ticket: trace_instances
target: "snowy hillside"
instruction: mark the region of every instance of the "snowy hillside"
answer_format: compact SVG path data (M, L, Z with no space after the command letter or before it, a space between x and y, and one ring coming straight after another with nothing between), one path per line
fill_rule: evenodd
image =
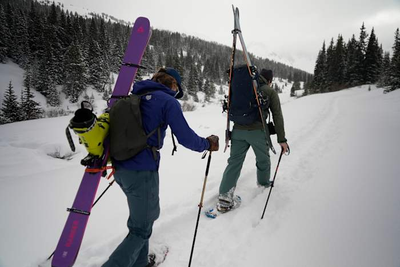
M84 17L86 17L90 18L94 16L99 16L106 20L107 21L109 20L113 22L129 25L133 23L134 22L127 22L123 20L117 18L113 16L107 14L103 12L101 14L97 14L92 12L92 8L90 11L86 6L86 8L81 6L75 5L67 1L62 2L64 1L58 2L60 1L54 1L55 5L60 7L60 8L68 11L72 13L76 13ZM49 6L53 4L53 1L45 0L39 0L38 2L42 3L43 4L49 5Z
M20 102L22 92L24 88L23 79L24 81L24 70L16 64L9 60L6 64L0 64L0 105L2 105L4 97L5 92L8 88L11 81L14 93L17 97L17 101ZM61 101L60 107L52 107L48 105L45 97L40 93L35 90L31 90L34 95L34 100L39 103L41 108L46 111L54 110L75 111L79 106L80 101L77 103L72 103L64 99L66 99L65 95L62 91L61 85L56 87L59 92ZM95 109L98 111L102 110L106 107L106 103L102 99L102 94L96 91L90 86L86 90L81 96L80 100L83 100L84 93L86 93L88 97L93 97L98 104L95 105Z
M370 92L366 86L337 92L294 99L288 97L289 89L281 96L288 140L292 151L291 155L283 157L265 218L260 219L268 192L257 187L254 153L249 150L237 190L243 201L241 208L214 220L201 216L192 267L233 267L256 266L293 267L375 267L400 267L400 215L398 207L400 200L399 158L400 144L397 140L400 129L400 90L387 94L372 86ZM71 205L80 182L84 168L78 164L85 152L83 147L78 147L78 153L70 154L64 131L70 116L0 125L0 267L35 267L53 252L68 214L65 209ZM171 157L172 139L167 135L163 149L160 176L161 218L156 221L151 242L151 250L166 244L171 251L162 267L187 266L189 258L206 164L199 154L179 146L176 155ZM75 267L101 266L127 233L126 222L128 211L124 196L118 185L114 185L92 211L85 237ZM221 113L221 107L215 103L185 114L190 125L201 137L216 133L223 140L226 116ZM215 204L219 184L229 155L220 151L213 154L205 197L205 208ZM67 156L70 160L53 159L54 154ZM273 171L277 162L277 155L271 155ZM109 184L105 180L100 183L99 193Z
M102 98L102 94L93 89L92 86L88 86L85 92L82 93L78 103L72 103L66 100L65 94L62 91L61 85L56 87L59 92L61 101L60 107L52 107L47 105L45 97L40 93L32 89L34 96L34 100L40 104L40 107L46 111L62 109L62 110L72 112L78 108L79 108L80 103L84 98L85 93L90 98L94 98L94 109L96 114L100 114L106 107L106 102ZM21 93L24 87L23 83L24 77L24 70L16 64L9 60L6 64L0 64L0 107L4 99L4 95L9 86L10 81L12 84L13 90L19 102L21 97ZM293 83L290 83L285 79L274 77L273 82L275 84L285 93L280 101L284 101L289 98L289 93ZM223 94L219 95L219 89L221 85L214 84L216 90L215 101L220 101L224 99ZM204 102L204 93L199 91L198 96L200 102ZM193 103L193 101L188 101L191 105L202 106L202 103ZM223 84L223 91L227 94L228 86ZM114 84L117 79L117 74L114 73ZM145 76L144 75L143 79L150 78ZM300 93L301 89L298 92L300 96Z

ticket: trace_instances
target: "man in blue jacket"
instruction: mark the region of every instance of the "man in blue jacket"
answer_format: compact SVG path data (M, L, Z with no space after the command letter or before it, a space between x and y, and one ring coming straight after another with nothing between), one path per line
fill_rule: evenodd
M135 156L123 161L112 160L116 170L114 176L116 181L120 186L127 197L130 214L128 221L129 234L111 255L103 267L145 267L148 263L148 255L149 239L152 233L152 227L154 222L160 215L159 198L159 176L158 172L160 160L160 155L158 151L155 158L153 149L146 149ZM206 138L199 137L189 126L185 119L180 105L176 98L181 98L183 94L180 74L173 68L162 68L151 79L135 83L132 90L133 94L149 93L141 97L141 108L143 128L148 133L160 126L161 139L157 134L152 135L147 142L150 147L162 147L167 126L169 126L180 144L194 151L201 152L207 150L216 152L219 148L218 136L212 135Z

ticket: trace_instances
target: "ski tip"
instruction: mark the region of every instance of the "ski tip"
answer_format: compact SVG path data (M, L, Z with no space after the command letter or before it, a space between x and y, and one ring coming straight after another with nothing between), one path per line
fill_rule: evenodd
M150 31L150 20L146 17L138 17L135 21L133 25L133 27L139 27L139 29L142 28L143 30L138 31L139 33L144 32L146 31L144 29L149 29Z
M140 20L144 21L148 21L150 20L146 17L140 16L142 17L138 17L136 20L136 21L140 21Z

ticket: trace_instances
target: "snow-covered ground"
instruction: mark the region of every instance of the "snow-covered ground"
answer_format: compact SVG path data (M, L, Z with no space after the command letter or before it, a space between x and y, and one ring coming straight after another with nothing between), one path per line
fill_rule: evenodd
M241 267L245 266L304 267L378 267L400 267L400 193L399 135L400 129L400 90L386 94L372 85L370 92L366 86L333 93L309 96L296 99L289 96L291 86L287 86L281 98L288 138L292 153L283 157L264 220L260 220L268 191L257 188L254 153L249 149L237 190L243 201L240 208L214 220L201 215L192 267ZM68 160L54 159L50 154L68 155L70 151L64 133L71 116L14 123L0 126L0 267L32 267L43 261L54 251L68 214L65 209L71 205L85 169L78 163L86 154L83 146ZM162 267L187 266L189 259L206 165L200 154L179 146L176 155L171 157L172 141L169 135L165 139L160 170L161 217L154 225L151 248L168 245L170 253ZM114 185L93 210L76 264L77 267L101 266L127 233L126 223L128 212L125 198L118 185ZM223 149L226 115L221 113L221 106L216 102L184 114L191 126L201 136L216 134L220 136ZM219 152L213 153L205 196L204 210L215 203L219 185L229 153ZM271 155L273 172L279 156ZM99 192L106 188L108 182L104 180L100 185Z

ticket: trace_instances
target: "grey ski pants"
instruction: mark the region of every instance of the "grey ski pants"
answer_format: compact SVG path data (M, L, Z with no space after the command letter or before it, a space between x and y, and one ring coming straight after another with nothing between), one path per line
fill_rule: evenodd
M220 185L219 192L220 194L224 194L231 190L237 184L246 155L249 148L252 147L256 157L257 181L260 185L266 185L270 183L270 159L269 150L266 139L265 134L262 130L243 130L233 129L232 134L230 156L228 160L228 164L223 174L223 177Z

